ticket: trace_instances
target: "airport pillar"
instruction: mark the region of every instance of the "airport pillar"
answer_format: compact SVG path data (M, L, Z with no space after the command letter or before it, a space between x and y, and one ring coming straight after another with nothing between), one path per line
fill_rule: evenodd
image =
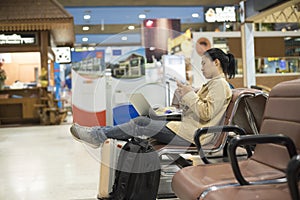
M253 85L256 85L256 79L255 64L255 60L254 41L254 24L252 23L243 23L241 26L242 49L243 73L243 82L245 87L249 87Z

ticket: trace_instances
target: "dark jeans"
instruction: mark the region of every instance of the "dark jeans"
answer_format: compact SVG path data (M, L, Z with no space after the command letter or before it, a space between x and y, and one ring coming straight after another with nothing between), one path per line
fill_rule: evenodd
M147 117L141 116L138 117L134 119L133 119L126 123L119 125L111 127L106 127L102 130L108 138L111 138L121 140L126 140L132 137L133 136L144 136L148 138L152 138L156 140L161 143L168 144L187 146L189 146L191 142L189 142L177 135L172 131L168 128L166 127L167 121L159 120L153 120Z

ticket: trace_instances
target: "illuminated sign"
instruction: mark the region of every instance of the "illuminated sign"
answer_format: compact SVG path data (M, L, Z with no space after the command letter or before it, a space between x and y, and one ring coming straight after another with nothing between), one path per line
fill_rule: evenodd
M213 8L209 8L205 13L205 20L208 22L236 22L236 16L235 7L233 6L226 6L222 8L221 7Z
M26 35L24 34L14 34L8 35L4 34L0 34L0 45L6 45L4 44L10 45L14 45L31 44L35 44L36 42L35 35L33 34Z

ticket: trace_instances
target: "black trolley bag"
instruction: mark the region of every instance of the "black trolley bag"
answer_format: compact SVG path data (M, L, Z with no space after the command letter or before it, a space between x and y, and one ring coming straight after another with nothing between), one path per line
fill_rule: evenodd
M147 140L138 138L133 138L125 144L122 149L119 156L115 177L115 180L112 191L110 194L110 199L115 200L155 200L158 191L160 178L160 163L158 155L151 145Z

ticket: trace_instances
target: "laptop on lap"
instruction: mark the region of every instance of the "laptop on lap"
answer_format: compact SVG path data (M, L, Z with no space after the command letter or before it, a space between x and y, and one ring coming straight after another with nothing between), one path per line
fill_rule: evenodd
M153 109L150 104L142 93L135 93L131 95L129 100L140 116L147 116L151 118L152 119L162 120L166 120L171 121L171 120L180 121L181 119L181 113L177 111L172 111L168 110L168 112L158 112Z

